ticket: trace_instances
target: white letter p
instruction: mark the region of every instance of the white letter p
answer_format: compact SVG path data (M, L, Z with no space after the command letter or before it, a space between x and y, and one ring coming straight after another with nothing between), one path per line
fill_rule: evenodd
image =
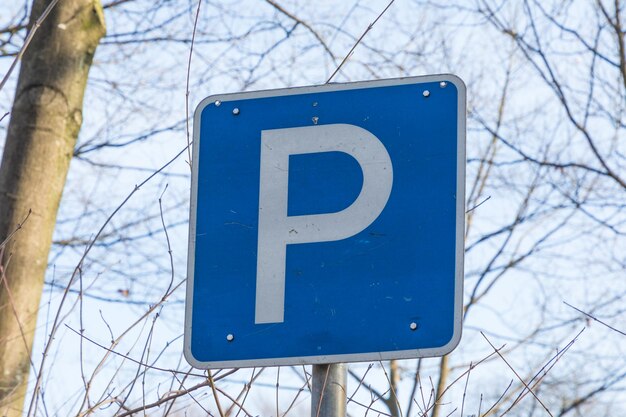
M261 145L259 212L255 317L255 323L279 323L284 321L284 308L286 253L286 245L291 244L334 241L350 237L362 231L376 219L385 207L391 192L393 180L392 164L387 150L377 137L363 128L347 124L326 125L270 130L262 130ZM363 184L359 195L349 207L338 212L308 215L288 216L289 155L328 152L344 152L354 157L360 166L363 174Z

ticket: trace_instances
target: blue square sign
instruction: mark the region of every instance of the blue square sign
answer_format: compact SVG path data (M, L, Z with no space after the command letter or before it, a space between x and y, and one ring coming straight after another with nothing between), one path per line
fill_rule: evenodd
M195 113L185 341L185 356L192 365L202 368L242 367L363 361L443 355L451 351L460 341L462 308L465 142L465 85L453 75L427 76L211 96L201 102Z

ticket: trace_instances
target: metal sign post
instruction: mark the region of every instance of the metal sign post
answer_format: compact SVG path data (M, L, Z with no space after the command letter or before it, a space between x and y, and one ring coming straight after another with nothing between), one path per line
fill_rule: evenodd
M311 403L311 417L344 417L346 414L346 409L347 371L347 365L343 363L331 364L313 365L312 370Z

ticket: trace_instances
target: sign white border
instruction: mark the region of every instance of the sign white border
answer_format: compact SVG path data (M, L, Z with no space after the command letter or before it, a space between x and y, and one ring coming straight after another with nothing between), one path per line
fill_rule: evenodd
M189 364L196 368L209 369L289 365L321 364L351 362L367 362L383 360L442 356L451 352L460 342L462 330L463 301L464 253L465 196L466 132L466 88L464 82L457 76L450 74L433 75L311 86L214 95L201 100L194 113L193 134L193 151L190 208L184 337L184 355ZM208 105L217 101L224 103L229 101L338 91L412 84L434 83L432 82L446 82L454 85L457 90L457 124L458 128L457 143L456 235L455 254L455 286L453 336L447 344L441 347L395 351L329 355L205 362L196 360L191 352L193 297L195 261L195 246L198 182L199 150L202 111Z

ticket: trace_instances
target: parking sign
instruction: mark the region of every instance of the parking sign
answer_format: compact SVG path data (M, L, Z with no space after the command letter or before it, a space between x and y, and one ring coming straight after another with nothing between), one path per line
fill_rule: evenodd
M211 96L201 102L195 113L185 340L185 355L192 366L214 368L363 361L443 355L451 351L460 341L462 307L465 141L465 85L453 75L426 76Z

